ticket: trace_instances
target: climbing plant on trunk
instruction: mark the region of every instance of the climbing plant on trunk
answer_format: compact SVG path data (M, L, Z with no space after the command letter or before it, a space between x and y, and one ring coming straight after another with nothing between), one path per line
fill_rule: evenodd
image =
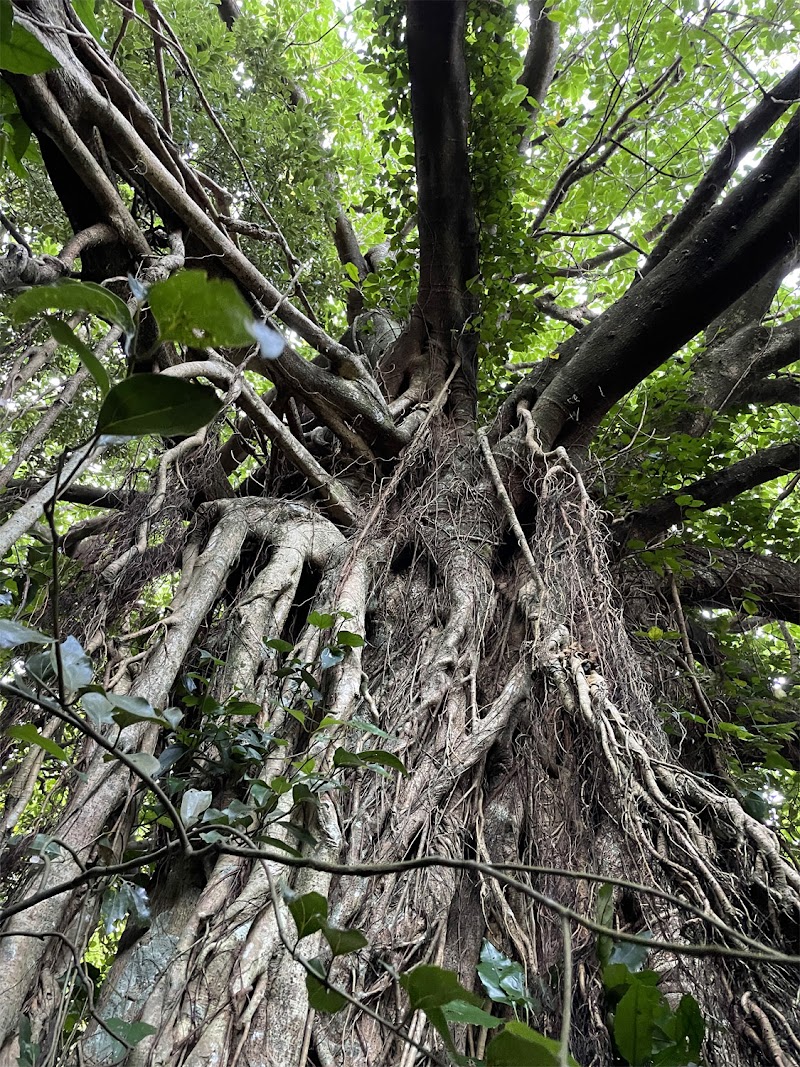
M797 985L800 912L798 754L798 325L796 293L800 70L787 59L797 17L777 0L747 11L610 2L512 5L486 0L371 0L363 5L120 3L0 0L4 361L2 471L2 852L0 1063L333 1065L382 1064L794 1064L800 1049Z

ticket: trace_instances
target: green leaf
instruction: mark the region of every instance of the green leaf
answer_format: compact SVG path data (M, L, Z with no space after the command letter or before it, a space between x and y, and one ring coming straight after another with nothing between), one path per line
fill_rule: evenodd
M357 284L359 281L359 271L355 264L351 262L344 263L344 269L350 279Z
M8 314L14 324L20 325L41 312L54 309L71 312L84 311L95 315L122 328L126 335L132 336L135 330L132 318L126 304L110 291L97 284L69 279L63 279L52 284L32 288L19 295L9 307Z
M209 387L165 375L139 374L123 380L112 388L106 397L99 412L96 429L97 434L132 436L155 434L163 436L189 435L212 420L222 407L222 403L214 390Z
M338 1012L348 1003L345 997L338 992L325 986L320 980L313 975L307 973L305 981L310 1006L316 1010L331 1014Z
M344 653L337 649L329 647L324 647L320 654L320 668L324 670L337 665L344 659Z
M13 648L25 644L41 644L45 645L51 643L52 639L38 631L9 619L0 619L0 648Z
M656 987L639 982L634 982L624 995L617 1006L614 1019L614 1038L620 1052L629 1064L638 1065L646 1062L652 1053L653 1014L662 996Z
M670 1013L672 1024L669 1028L670 1035L674 1037L674 1043L659 1050L652 1060L654 1067L684 1067L688 1063L699 1062L701 1049L705 1034L705 1024L697 1002L691 996L685 995L674 1014Z
M88 716L96 723L102 725L108 725L114 722L113 713L113 705L103 692L91 691L81 695L81 705Z
M634 972L641 969L650 950L647 946L631 942L619 942L614 945L609 958L609 963L624 963L630 971ZM650 936L648 931L643 931L638 935L646 938Z
M70 693L75 693L92 682L93 672L91 662L80 644L75 637L69 636L59 645L64 687ZM51 653L53 670L57 671L57 661L54 647Z
M522 966L501 952L489 940L484 940L477 969L478 975L490 999L498 1003L513 1004L530 1003L530 998L527 991L524 972Z
M339 630L336 636L336 641L338 645L345 647L362 647L365 642L364 637L358 634L345 630Z
M72 5L81 21L96 40L101 41L101 32L96 17L94 0L72 0Z
M194 346L250 346L254 340L252 329L254 321L253 314L235 284L227 279L209 279L203 270L184 270L152 286L149 291L150 308L158 324L161 339Z
M146 890L142 887L124 880L118 885L111 884L103 896L100 913L106 935L111 934L115 926L129 914L134 918L139 925L145 925L149 923L151 913L149 901Z
M40 1043L32 1041L32 1030L30 1020L27 1016L21 1015L19 1021L18 1033L19 1047L19 1055L17 1061L18 1067L36 1067L40 1051Z
M266 647L284 653L288 653L292 651L294 647L290 642L277 638L273 638L266 641L265 642Z
M298 941L319 931L327 924L328 906L326 898L317 892L311 892L300 896L292 895L286 890L284 892L287 899L287 904L298 931Z
M485 1067L560 1067L560 1044L518 1021L509 1021L499 1034L492 1039L486 1047ZM573 1067L578 1067L576 1062L570 1055L567 1062Z
M326 924L321 928L323 934L331 949L333 956L345 955L359 950L366 947L369 943L365 936L358 930L354 928L340 928Z
M308 624L319 629L327 629L334 625L335 617L331 614L312 611L308 617Z
M613 924L614 913L613 896L613 886L607 882L600 886L597 896L595 919L598 924L611 928ZM609 936L599 934L597 944L598 959L603 966L608 964L612 947L612 942Z
M109 391L111 382L105 369L89 347L81 340L75 334L68 324L52 316L44 316L53 336L57 342L74 351L91 375L103 396Z
M56 743L51 739L41 734L32 723L28 723L11 727L6 731L8 736L16 740L36 745L55 758L65 763L69 761L67 753Z
M15 21L11 27L11 34L4 34L0 40L0 69L13 73L27 75L40 74L59 67L59 63L43 45L27 30Z
M662 976L657 972L650 970L631 971L624 963L613 963L604 967L602 973L603 984L607 992L615 993L619 996L636 981L642 982L644 984L657 985Z
M11 33L13 18L13 8L11 0L0 0L0 42L8 39ZM25 1019L29 1027L30 1025L29 1020ZM6 94L0 90L3 96ZM4 83L3 88L7 88Z
M105 693L106 697L113 709L113 721L122 728L137 722L150 721L163 721L147 700L139 696L124 694Z
M180 816L185 826L189 827L196 823L211 804L213 793L209 790L199 790L189 787L181 797Z
M480 1007L461 1000L456 1000L443 1005L442 1010L444 1016L448 1023L484 1026L488 1028L494 1028L502 1024L502 1020L492 1015Z
M137 752L129 755L129 760L137 770L151 778L159 772L160 766L159 760L151 754L144 752Z
M432 965L420 965L400 976L400 984L406 991L413 1009L425 1011L433 1007L441 1007L454 1001L480 1006L480 1000L476 995L469 992L461 985L456 974L452 971Z
M335 767L364 767L385 766L404 774L408 773L402 761L391 753L381 750L366 750L360 753L353 753L339 746L334 752L333 761Z
M129 1045L135 1046L146 1037L155 1034L158 1030L153 1026L143 1022L130 1022L117 1018L111 1018L104 1021L107 1028L116 1036Z
M431 965L421 965L400 976L400 985L406 990L413 1009L423 1011L431 1024L439 1034L457 1063L466 1063L465 1059L457 1054L448 1027L444 1007L455 1002L480 1007L480 999L462 987L454 972Z

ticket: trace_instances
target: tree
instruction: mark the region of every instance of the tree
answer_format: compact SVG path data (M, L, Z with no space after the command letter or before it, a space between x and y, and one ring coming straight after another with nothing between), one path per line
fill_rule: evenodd
M0 0L3 137L5 406L3 568L4 922L0 944L0 1063L265 1064L748 1064L798 1062L798 588L798 302L788 283L797 264L800 71L786 60L798 19L781 0L740 7L530 1L527 9L490 0L369 0L365 5L118 3Z

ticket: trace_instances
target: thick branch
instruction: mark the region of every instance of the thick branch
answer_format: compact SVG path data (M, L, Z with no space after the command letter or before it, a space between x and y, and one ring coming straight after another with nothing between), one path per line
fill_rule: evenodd
M759 610L776 618L800 624L800 565L773 555L758 555L741 550L733 550L715 547L711 550L699 545L684 544L681 549L692 570L692 577L684 580L681 592L684 599L693 605L739 610L742 599L757 597L759 601Z
M422 0L408 0L408 51L418 193L418 223L420 239L420 272L416 316L422 319L437 341L450 349L454 336L459 336L472 309L472 302L466 283L478 275L478 236L472 196L467 147L470 97L464 50L466 4L461 0L440 0L435 4ZM468 381L475 378L475 368L465 363L462 352L462 366Z
M579 335L578 345L536 402L533 414L545 448L557 441L586 440L603 415L624 395L709 323L787 254L800 235L797 201L800 190L800 114L795 114L782 135L759 165L698 225L687 240Z
M536 104L531 104L527 99L522 103L530 117L520 145L522 151L526 151L530 145L530 132L532 128L532 119L545 97L554 76L559 49L560 29L558 23L550 20L547 0L529 0L529 43L520 77L517 81L527 89L528 97L534 100Z
M58 493L60 501L98 508L124 510L134 505L144 494L129 490L112 490L97 486L87 485L71 485ZM8 490L16 496L27 497L45 488L45 483L25 480L13 480L9 483Z
M645 274L652 270L689 235L691 231L711 209L720 193L730 180L743 157L754 148L794 101L800 99L800 64L798 64L733 128L725 144L650 256L643 270Z
M672 428L696 436L704 433L713 414L736 409L750 403L797 402L790 399L797 394L791 378L769 379L769 375L796 361L800 356L800 318L769 328L752 322L726 339L721 338L695 358L689 398L690 402Z
M785 404L796 406L800 406L800 375L792 374L786 374L773 378L769 378L754 382L745 387L739 397L740 404L745 405L749 404L762 405Z
M633 517L631 535L647 540L665 531L671 526L681 523L683 508L675 499L690 495L694 501L702 502L702 511L723 505L748 490L791 472L800 470L800 441L784 443L759 452L682 488L679 492L663 497Z

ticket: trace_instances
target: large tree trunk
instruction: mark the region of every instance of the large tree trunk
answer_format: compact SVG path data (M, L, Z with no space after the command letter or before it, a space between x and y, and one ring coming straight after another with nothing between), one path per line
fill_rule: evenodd
M310 364L287 348L273 374L280 399L339 436L342 456L320 475L301 442L246 385L243 412L274 444L271 495L232 497L212 490L226 459L212 433L172 445L151 494L115 497L120 515L75 532L65 546L84 566L76 586L61 593L61 617L106 670L107 688L163 708L187 698L186 672L202 675L203 696L255 702L262 711L232 723L262 728L285 744L267 746L250 780L292 775L319 788L313 805L285 792L277 806L207 842L182 840L168 827L137 828L143 808L159 808L140 778L91 736L81 744L78 773L65 774L63 806L47 832L62 845L11 894L0 954L0 1065L16 1064L24 1015L44 1057L91 1067L117 1062L120 1046L96 1020L144 1022L154 1028L127 1053L127 1064L351 1067L440 1061L444 1046L422 1013L408 1020L395 976L422 962L453 970L471 991L484 938L522 965L538 1004L530 1025L557 1040L568 1005L570 1053L585 1067L614 1060L593 924L601 882L618 879L614 920L623 933L647 931L655 943L649 961L671 1003L694 995L707 1022L706 1061L715 1066L797 1062L796 979L783 957L798 950L800 879L770 828L750 815L710 767L702 745L680 752L667 736L654 694L684 701L691 689L635 635L652 627L684 631L679 588L666 609L660 581L614 549L588 487L567 451L540 448L572 433L567 402L608 357L621 320L626 353L660 331L669 314L650 292L678 270L671 252L592 335L538 402L519 405L520 428L492 440L474 427L475 348L463 331L474 307L466 286L477 271L477 240L466 153L468 82L462 60L464 5L412 1L408 20L421 209L420 297L402 337L384 353L378 374L284 300L279 315L328 361ZM192 255L210 252L253 300L271 305L282 298L238 249L169 138L92 42L53 30L71 17L59 0L37 0L19 11L62 64L51 75L11 79L75 229L106 221L116 236L90 264L96 278L119 274L152 250L89 146L100 139L116 174L146 173L152 198ZM672 352L785 255L789 162L771 157L734 203L707 217L691 251L753 202L758 208L724 263L711 265ZM82 986L82 960L110 880L139 872L150 899L150 925L129 922L82 1030L63 1036L64 985ZM285 889L326 897L332 924L363 930L369 947L337 959L329 976L354 1002L333 1016L310 1009L302 962L328 950L317 934L297 947ZM172 573L180 577L161 623L133 643L125 622L148 579ZM164 753L166 730L138 721L112 740L117 752ZM385 749L404 763L406 774L341 763L339 750ZM324 657L336 634L308 620L312 611L365 638L336 663ZM299 675L278 676L283 656L263 643L281 637L321 684L314 695ZM254 797L253 786L234 774L210 784L217 809ZM486 1034L461 1025L455 1039L463 1054L482 1056ZM631 382L622 377L585 416L590 427ZM299 845L286 823L304 832L297 860L275 844ZM445 126L449 158L430 155ZM209 357L201 374L231 384ZM732 281L743 255L753 276ZM766 173L774 197L756 203ZM441 195L455 176L458 194Z

